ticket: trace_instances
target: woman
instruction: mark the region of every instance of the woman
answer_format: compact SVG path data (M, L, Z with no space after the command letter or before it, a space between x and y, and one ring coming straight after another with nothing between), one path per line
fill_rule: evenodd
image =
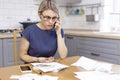
M38 13L41 20L40 22L34 25L32 25L28 27L21 33L22 35L20 51L20 56L23 61L27 63L34 62L50 62L54 61L54 56L56 52L57 51L60 57L61 58L65 58L67 55L67 50L64 40L64 33L62 28L61 27L61 21L59 19L59 13L54 1L52 0L43 0L40 5L39 8Z

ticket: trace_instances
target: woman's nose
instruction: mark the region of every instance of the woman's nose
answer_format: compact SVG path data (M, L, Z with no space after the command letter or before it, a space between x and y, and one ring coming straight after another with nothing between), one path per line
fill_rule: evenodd
M49 22L52 23L53 23L52 17L50 20L49 18Z

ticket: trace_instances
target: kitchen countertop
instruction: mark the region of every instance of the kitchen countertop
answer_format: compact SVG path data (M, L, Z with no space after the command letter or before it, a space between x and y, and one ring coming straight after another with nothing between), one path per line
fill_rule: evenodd
M64 29L65 33L65 34L70 35L77 36L90 37L102 38L115 39L120 39L120 32L102 32L90 30L74 29ZM0 33L0 39L5 38L13 38L13 33ZM20 34L19 34L16 36L20 37Z
M71 29L67 30L68 29L64 30L65 32L65 34L69 35L78 36L89 37L102 38L115 39L120 39L120 32L104 32L94 31L90 31L86 30L88 31L83 30L85 31L77 30L69 30Z
M13 33L0 33L0 39L9 38L13 38ZM20 37L20 34L17 34L17 37Z

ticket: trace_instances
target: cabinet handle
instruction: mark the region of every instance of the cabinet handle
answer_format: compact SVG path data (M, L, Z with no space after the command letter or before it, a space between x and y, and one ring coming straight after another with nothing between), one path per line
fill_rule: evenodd
M91 55L96 56L100 56L100 54L95 53L91 53Z
M69 36L66 37L69 39L73 39L75 37Z

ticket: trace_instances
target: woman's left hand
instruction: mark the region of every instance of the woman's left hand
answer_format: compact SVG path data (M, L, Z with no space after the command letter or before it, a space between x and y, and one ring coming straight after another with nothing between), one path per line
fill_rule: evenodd
M45 62L53 62L55 60L54 57L50 57L46 58Z

